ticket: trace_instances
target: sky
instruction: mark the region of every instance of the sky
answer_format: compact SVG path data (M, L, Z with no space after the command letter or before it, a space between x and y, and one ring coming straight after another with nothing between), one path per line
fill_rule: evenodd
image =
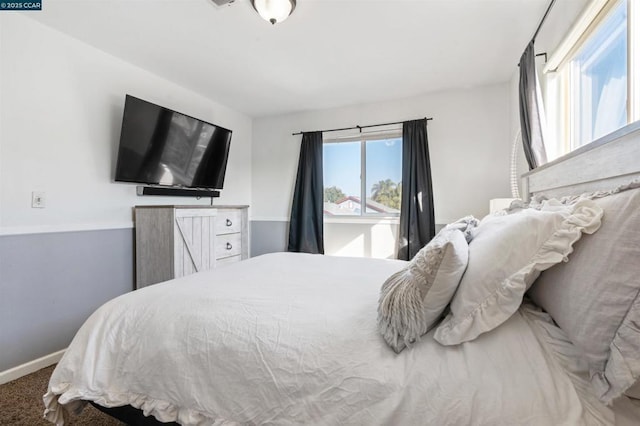
M584 45L575 60L580 67L580 95L582 112L578 115L584 120L580 140L580 145L590 142L627 124L627 0L619 4L589 42Z
M323 159L324 187L338 186L346 195L360 196L360 141L354 142L324 143ZM371 196L371 188L373 184L381 180L390 179L396 183L401 181L402 138L368 141L366 146L367 164L367 196Z

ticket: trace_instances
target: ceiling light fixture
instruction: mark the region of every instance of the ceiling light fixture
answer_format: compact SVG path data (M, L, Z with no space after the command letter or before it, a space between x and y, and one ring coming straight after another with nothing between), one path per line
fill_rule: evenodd
M262 18L274 24L282 22L289 17L296 7L296 0L251 0L251 3L254 8Z

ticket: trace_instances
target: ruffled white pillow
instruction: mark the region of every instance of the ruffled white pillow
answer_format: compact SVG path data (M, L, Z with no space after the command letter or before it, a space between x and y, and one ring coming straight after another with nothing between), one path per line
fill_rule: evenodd
M378 310L378 327L387 344L398 353L417 340L437 323L456 290L468 262L468 244L464 233L469 226L475 226L476 221L461 228L449 227L442 230L424 247L416 254L407 267L389 277L382 286Z
M469 246L469 264L451 304L451 311L436 330L434 337L442 345L453 345L473 340L479 335L495 328L508 319L518 308L526 291L542 271L562 261L567 261L567 257L572 251L572 245L585 233L593 233L600 227L603 210L590 200L584 200L569 206L560 204L557 200L547 200L536 208L516 209L504 214L490 215L484 218L474 231L473 240Z

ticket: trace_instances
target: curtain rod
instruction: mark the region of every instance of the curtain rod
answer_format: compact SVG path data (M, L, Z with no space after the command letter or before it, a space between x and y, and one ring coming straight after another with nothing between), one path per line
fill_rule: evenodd
M546 19L556 0L551 0L551 1L545 13L536 30L531 40L535 40L544 23Z
M397 121L399 122L394 122L378 124L361 126L358 125L351 127L340 128L324 130L319 130L319 132L330 132L348 130L359 129L361 133L363 128L377 127L397 124L401 124L404 122L402 121ZM300 135L306 132L299 131L301 132L292 133L292 135ZM433 119L433 118L424 118L428 121L434 120Z
M531 41L535 41L535 40L545 21L556 0L551 0L551 1L544 14L531 40ZM535 58L536 57L544 56L545 60L545 64L547 61L547 53L545 52L541 53L535 54ZM519 62L518 64L518 68L520 66Z
M544 57L545 65L547 62L547 54L548 53L545 52L541 53L535 54L535 57ZM520 63L518 63L517 65L519 68L520 64Z

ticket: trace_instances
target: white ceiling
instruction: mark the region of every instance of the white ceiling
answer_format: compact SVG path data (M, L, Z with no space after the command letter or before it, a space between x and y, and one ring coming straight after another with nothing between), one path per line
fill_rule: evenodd
M404 98L435 91L505 82L513 76L519 58L548 5L550 0L298 0L297 8L288 20L274 27L261 19L251 7L249 0L238 0L232 5L218 8L208 0L49 0L43 3L43 11L27 15L109 53L201 94L215 101L254 117ZM558 0L546 26L556 27L556 21L567 27L586 0Z

